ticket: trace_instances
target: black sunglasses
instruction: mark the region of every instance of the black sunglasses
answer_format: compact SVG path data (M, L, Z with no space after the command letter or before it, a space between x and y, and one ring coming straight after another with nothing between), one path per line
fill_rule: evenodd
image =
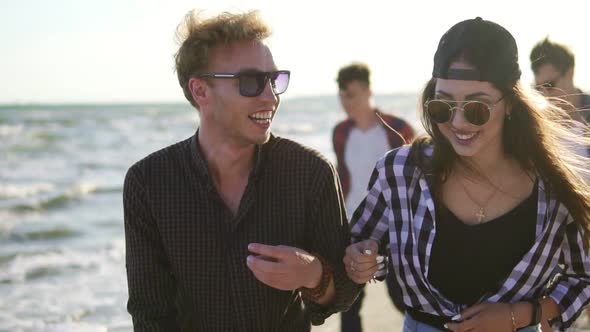
M539 91L541 91L545 89L550 89L555 88L558 80L562 78L563 74L562 74L557 77L553 79L540 84L534 86L534 88L538 90Z
M541 91L545 89L550 89L555 88L556 84L556 80L551 80L553 81L548 81L546 82L535 86L535 90L536 89L539 91Z
M264 72L252 71L236 73L205 73L197 75L198 78L236 79L239 79L239 94L245 97L255 97L260 95L264 90L270 79L272 89L275 95L280 95L286 91L290 80L290 71L284 70L280 71Z
M504 97L504 96L493 104L489 104L479 101L467 101L461 102L440 100L430 100L426 102L424 106L430 118L437 123L444 123L452 119L456 109L462 109L466 120L473 125L477 126L481 126L488 122L491 111ZM462 106L457 105L462 102Z

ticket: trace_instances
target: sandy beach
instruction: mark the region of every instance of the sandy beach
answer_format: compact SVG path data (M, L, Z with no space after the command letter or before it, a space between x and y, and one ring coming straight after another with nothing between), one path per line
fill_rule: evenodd
M361 311L362 324L364 331L401 331L403 324L403 317L394 307L389 298L386 287L384 282L369 284L365 287L366 294ZM313 326L312 331L317 332L340 332L340 318L339 314L335 314L328 319L322 326Z

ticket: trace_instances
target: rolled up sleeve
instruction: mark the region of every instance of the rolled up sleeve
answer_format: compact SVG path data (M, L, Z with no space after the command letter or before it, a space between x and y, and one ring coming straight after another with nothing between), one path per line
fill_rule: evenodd
M351 234L353 243L368 239L373 239L379 243L379 253L389 255L386 248L388 244L389 215L390 208L383 193L383 183L380 173L380 162L375 168L370 178L368 194L358 207L354 213L350 223Z
M585 249L584 240L579 227L570 216L565 231L560 262L564 266L564 270L558 277L551 290L549 295L559 306L561 310L561 315L550 321L553 328L560 331L570 331L573 324L590 302L590 262L587 249Z

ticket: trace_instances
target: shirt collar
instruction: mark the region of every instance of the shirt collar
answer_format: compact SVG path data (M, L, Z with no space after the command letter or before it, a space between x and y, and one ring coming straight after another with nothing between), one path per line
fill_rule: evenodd
M191 157L198 173L209 178L209 172L207 163L203 152L200 147L198 137L198 128L196 132L190 140L190 147ZM255 147L254 166L250 175L251 176L258 176L262 170L264 162L277 139L272 133L268 142L264 144L257 144Z

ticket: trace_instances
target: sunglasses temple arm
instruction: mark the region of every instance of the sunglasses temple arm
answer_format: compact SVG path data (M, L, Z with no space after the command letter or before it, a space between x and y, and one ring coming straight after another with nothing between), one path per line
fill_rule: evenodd
M375 111L376 116L377 116L386 127L392 131L406 144L408 143L402 135L396 130L386 123L386 122L381 116L378 111Z

